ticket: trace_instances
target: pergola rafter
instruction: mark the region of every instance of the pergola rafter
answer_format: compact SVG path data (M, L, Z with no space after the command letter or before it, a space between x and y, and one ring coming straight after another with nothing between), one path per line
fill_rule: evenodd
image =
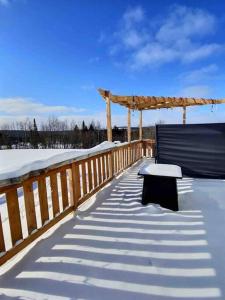
M130 119L130 110L140 110L140 125L142 128L142 110L152 110L165 108L169 109L170 108L183 107L183 124L187 123L186 122L186 107L191 106L214 104L220 104L225 103L225 99L212 99L184 97L178 97L140 96L128 96L114 95L109 91L102 89L98 89L99 93L105 100L107 104L107 120L108 140L112 141L111 124L110 102L116 103L127 108L128 108L128 142L132 141L131 140ZM142 130L140 127L139 134L139 138L142 139Z

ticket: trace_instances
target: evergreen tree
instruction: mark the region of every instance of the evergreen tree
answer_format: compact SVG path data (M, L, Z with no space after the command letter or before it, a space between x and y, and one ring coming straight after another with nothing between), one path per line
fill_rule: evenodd
M35 118L33 120L33 127L30 131L31 133L31 137L30 141L33 147L34 148L38 148L39 139L39 135L37 126Z
M88 129L85 123L85 121L83 121L82 124L82 131L87 131Z
M37 127L35 117L33 120L33 131L36 132L38 131L38 128Z

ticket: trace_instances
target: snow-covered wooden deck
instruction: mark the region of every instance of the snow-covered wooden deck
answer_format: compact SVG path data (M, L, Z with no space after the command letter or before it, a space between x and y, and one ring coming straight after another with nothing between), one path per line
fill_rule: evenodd
M225 203L224 199L225 191L225 181L219 180L205 180L184 178L183 180L178 180L179 200L180 211L176 213L162 208L156 205L149 205L144 207L140 204L142 187L142 179L136 176L143 159L129 169L84 204L76 213L76 217L68 216L68 220L53 232L50 236L43 238L13 267L0 277L0 299L133 299L225 299L225 257L224 253L225 239Z

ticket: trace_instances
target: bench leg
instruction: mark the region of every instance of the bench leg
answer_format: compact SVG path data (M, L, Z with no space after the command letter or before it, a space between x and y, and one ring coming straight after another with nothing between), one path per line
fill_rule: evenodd
M149 203L155 203L160 205L165 208L167 208L171 210L178 211L178 198L177 187L176 178L171 178L156 176L144 176L144 180L142 198L142 204L145 205Z

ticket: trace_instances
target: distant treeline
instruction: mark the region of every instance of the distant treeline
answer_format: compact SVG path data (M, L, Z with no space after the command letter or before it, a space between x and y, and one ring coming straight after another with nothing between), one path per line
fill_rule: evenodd
M28 120L14 124L6 125L2 126L0 133L0 149L9 149L48 148L91 148L104 141L107 140L107 130L102 128L99 124L92 122L88 125L83 121L80 126L72 122L68 125L67 122L58 120L57 118L47 120L49 122L41 125L39 130L34 118L33 122ZM120 141L122 142L127 141L127 128L120 128L115 126L112 131L113 137L113 141ZM154 127L143 127L143 138L154 138ZM138 139L139 135L139 128L132 128L132 140Z

